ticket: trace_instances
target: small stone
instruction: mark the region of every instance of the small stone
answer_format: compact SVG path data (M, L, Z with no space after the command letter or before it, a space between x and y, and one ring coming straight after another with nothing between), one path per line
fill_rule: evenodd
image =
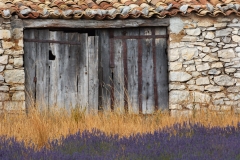
M4 101L9 100L9 93L6 93L0 92L0 101Z
M7 64L8 62L8 55L4 55L0 56L0 64Z
M210 67L208 63L203 63L205 64L199 65L196 66L198 72L199 71L204 71L210 69Z
M191 79L193 80L189 80L188 82L185 83L189 85L194 85L195 84L195 80Z
M221 86L207 85L209 86L205 86L205 90L211 92L217 92L223 90L223 87Z
M198 24L199 27L209 27L213 26L213 23L208 21L199 21Z
M230 62L232 60L228 59L220 58L220 61L226 62Z
M225 36L227 37L223 37L222 40L224 43L230 43L231 39L231 37Z
M17 70L5 70L4 73L5 81L10 84L13 83L24 83L25 79L24 72L24 70L19 70L15 69Z
M169 76L169 80L172 81L183 82L187 81L193 77L189 74L185 72L170 72Z
M12 34L14 39L18 39L23 38L23 29L19 28L15 28L12 30Z
M188 104L188 106L187 104L185 108L190 109L190 110L194 109L194 105L192 104Z
M204 37L207 39L213 39L215 37L214 32L207 32L206 36Z
M201 58L205 57L207 55L204 53L200 53L199 56Z
M204 86L193 85L189 85L188 88L190 90L195 90L204 91Z
M208 46L215 47L217 46L217 43L213 42L211 42L207 44Z
M186 65L190 64L194 64L194 60L189 60L191 61L184 61L183 64L188 64Z
M225 98L227 96L223 93L215 93L217 94L213 94L212 97L214 99Z
M192 72L192 76L195 77L197 77L201 74L198 72Z
M237 36L239 29L238 28L234 28L232 32L232 34L236 34Z
M232 21L232 23L237 23L238 21L238 19L234 18Z
M199 85L205 85L210 83L209 80L209 78L207 77L201 77L197 79L196 80L196 84Z
M215 105L223 105L224 103L223 99L217 99L219 100L214 100L213 103Z
M217 75L221 74L221 71L216 69L212 69L208 71L208 74L211 75Z
M12 97L12 100L25 100L25 93L22 91L18 91L14 93Z
M240 91L240 87L230 87L226 90L229 92L231 92L238 93Z
M214 27L210 27L205 30L209 31L215 31L217 29ZM205 36L205 38L206 38L206 37Z
M23 85L17 85L19 86L11 87L10 90L13 91L24 91L25 90L25 86Z
M0 91L9 91L9 87L7 86L0 86Z
M194 44L192 45L198 46L202 46L202 47L206 46L206 44L202 42L195 42L191 44Z
M23 101L5 101L4 104L4 109L6 109L8 111L12 111L25 110L26 109L25 106L25 102Z
M225 28L227 25L227 23L214 23L214 27L217 28Z
M236 44L225 44L227 45L223 46L224 50L226 48L231 48L239 46Z
M2 72L4 70L5 66L0 66L0 72Z
M13 47L14 45L14 43L13 42L3 41L2 42L2 48L4 49L8 49Z
M185 35L182 39L182 42L186 41L189 42L196 42L197 41L197 37L193 36L186 35L186 37Z
M207 103L208 104L210 102L211 98L209 95L210 94L198 92L196 91L192 91L191 93L193 97L195 103Z
M240 52L240 47L236 47L235 50L236 52Z
M169 107L169 109L174 110L181 110L182 108L182 106L178 104L170 104Z
M206 53L209 53L210 52L210 48L208 47L203 47L203 50L202 51Z
M23 58L14 58L14 67L17 68L23 67Z
M236 71L236 69L234 68L225 68L225 72L228 73L232 73ZM239 74L239 76L240 76L240 75Z
M183 91L173 90L169 92L169 103L172 104L181 104L183 102L188 102L190 97L188 96L190 95L189 91Z
M212 57L208 55L206 55L202 60L202 61L206 62L210 62L217 61L220 59Z
M201 65L202 64L202 60L200 59L195 59L194 62L196 65Z
M229 75L222 75L218 76L215 76L214 78L214 82L219 85L222 86L231 86L235 84L235 82L233 78L228 76Z
M6 64L6 70L12 70L13 69L13 65L8 64L7 66Z
M201 30L198 28L194 29L187 29L185 30L188 35L193 36L197 36L201 34Z
M227 29L218 30L214 33L216 33L216 37L220 37L227 36L231 34L232 30L231 28L225 28Z
M234 73L234 77L240 78L240 73Z
M234 58L235 57L235 53L234 53L233 49L226 49L222 50L219 50L218 53L218 57L225 58Z
M184 90L186 88L185 85L171 84L169 86L169 90Z
M240 41L240 36L234 35L233 34L232 39L233 41L239 43Z
M11 34L9 30L0 30L0 39L10 39L11 38Z
M219 50L219 48L213 48L212 47L211 52L215 52Z
M213 41L218 42L220 42L220 38L214 38Z
M186 69L187 73L188 72L196 71L196 69L195 65L189 65Z
M170 54L169 52L168 57L169 61L175 61L179 59L179 49L170 49Z
M185 48L181 50L182 56L183 59L186 60L191 60L193 57L198 55L198 51L197 48Z
M212 63L211 68L222 68L223 66L222 62L214 62L216 63Z

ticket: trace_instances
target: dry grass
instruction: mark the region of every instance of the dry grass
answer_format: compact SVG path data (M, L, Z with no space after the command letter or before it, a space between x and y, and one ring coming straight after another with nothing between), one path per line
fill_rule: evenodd
M121 136L128 136L135 133L141 133L152 132L160 129L166 126L170 126L176 123L182 123L188 121L195 123L199 122L207 126L219 126L236 125L239 121L239 115L229 112L225 114L216 114L216 112L204 111L206 112L199 112L188 118L186 117L180 117L176 118L169 116L169 113L161 113L161 112L151 115L135 115L127 114L105 113L100 113L97 115L86 115L78 109L71 110L70 114L65 110L54 107L50 110L38 111L36 109L32 109L28 115L24 114L3 114L0 120L0 136L5 135L9 137L15 136L17 140L24 140L28 145L33 143L40 147L47 145L48 140L59 138L66 135L75 133L80 130L92 130L92 128L96 128L100 130L109 134L118 134Z

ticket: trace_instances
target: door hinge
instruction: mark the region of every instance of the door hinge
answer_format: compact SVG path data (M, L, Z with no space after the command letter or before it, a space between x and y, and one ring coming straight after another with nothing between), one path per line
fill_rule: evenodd
M36 78L35 76L33 82L35 82L36 84L37 80L37 76Z

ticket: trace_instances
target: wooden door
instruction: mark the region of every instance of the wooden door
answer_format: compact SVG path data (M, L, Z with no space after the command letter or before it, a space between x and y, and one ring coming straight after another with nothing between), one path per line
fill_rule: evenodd
M168 64L166 50L167 45L166 38L166 28L160 27L154 28L142 28L120 29L116 29L98 30L99 39L99 54L100 64L99 68L100 86L99 90L100 98L100 107L104 110L113 110L122 112L129 111L135 113L139 113L150 114L160 109L163 110L168 108Z
M98 89L99 85L98 78L98 37L93 36L89 37L86 32L82 34L76 33L68 33L60 31L38 30L34 29L24 30L24 64L26 80L25 84L26 88L26 102L27 108L34 104L41 108L42 107L50 107L55 106L69 108L81 107L83 111L96 113L98 110Z

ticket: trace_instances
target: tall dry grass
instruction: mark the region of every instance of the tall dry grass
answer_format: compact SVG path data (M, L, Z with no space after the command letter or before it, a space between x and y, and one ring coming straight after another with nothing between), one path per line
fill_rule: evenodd
M31 109L28 114L10 114L4 113L0 119L0 136L14 137L18 140L22 140L29 145L34 144L39 147L45 146L48 144L48 140L59 138L62 136L66 136L69 134L73 134L78 131L89 130L96 128L108 134L118 134L121 136L128 136L132 134L139 133L154 132L152 131L158 130L166 126L170 126L176 123L190 122L195 123L200 123L207 126L219 126L236 125L239 121L239 115L229 112L226 114L218 114L215 112L208 111L200 112L200 111L190 117L171 117L168 112L159 112L152 115L143 115L123 114L111 113L113 112L105 113L100 113L97 115L86 115L77 108L70 111L71 112L60 108L54 107L49 110L43 110Z

